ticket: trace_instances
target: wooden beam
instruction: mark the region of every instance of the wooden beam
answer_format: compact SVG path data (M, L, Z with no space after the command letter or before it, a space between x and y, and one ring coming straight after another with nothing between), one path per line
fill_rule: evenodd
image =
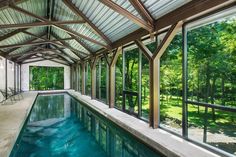
M215 7L222 4L226 3L230 3L233 1L227 0L213 0L215 1L209 0L194 0L182 6L171 12L156 20L155 24L156 30L163 28L179 21L182 21L205 11Z
M60 41L60 42L63 46L68 48L70 50L78 57L81 59L84 57L82 56L80 55L82 54L87 55L89 55L85 53L76 49L75 49L69 45L69 44L64 41ZM59 37L54 35L53 36L54 38L59 39Z
M102 3L107 6L111 9L122 15L132 21L136 24L148 31L151 32L154 30L154 27L145 21L137 17L125 9L120 6L114 2L110 0L98 0Z
M26 31L23 32L29 35L33 36L39 39L41 39L45 41L47 41L54 45L62 46L62 47L70 49L77 57L81 58L82 57L76 54L78 53L87 54L81 51L79 51L73 48L64 42L66 40L72 40L75 38L71 38L59 39L58 37L52 36L57 39L55 40L49 40L46 38L40 37L36 35ZM60 42L62 44L60 44L56 42Z
M67 6L72 11L78 16L85 20L88 24L95 32L97 34L102 38L103 38L103 39L107 44L109 47L111 44L111 43L110 39L106 36L105 35L102 31L98 29L99 28L95 26L92 22L93 21L88 20L90 19L86 17L87 16L83 14L83 12L78 9L71 1L72 0L63 0L63 1Z
M176 23L171 26L164 38L158 48L157 48L156 52L153 53L153 58L157 58L156 57L160 58L163 54L170 43L176 34L179 28L180 29L182 26L183 22L181 21L180 21Z
M112 108L115 106L115 65L120 54L122 54L122 47L119 47L116 52L115 52L113 56L112 61L109 66L109 107Z
M94 57L92 61L91 72L91 99L96 99L96 65L98 58L96 57Z
M30 35L39 39L41 39L45 41L56 42L64 41L69 40L74 40L74 38L69 38L59 39L53 40L49 40L46 38L40 37L34 34L27 31L21 31L24 33ZM61 44L61 46L62 46L62 45Z
M70 58L72 61L76 62L77 60L69 55L61 49L56 45L50 45L52 46L62 53L66 56Z
M153 26L154 24L154 19L150 13L145 7L143 3L139 0L129 0L129 1L140 15L146 22Z
M81 79L82 79L82 83L81 88L82 86L81 93L83 95L85 95L85 62L82 62L81 65L82 74Z
M0 42L13 36L25 30L27 30L27 28L23 28L25 29L18 29L11 32L5 35L0 37Z
M145 46L141 40L135 40L136 45L140 48L143 54L150 60L151 60L153 55L151 51Z
M77 38L75 36L71 35L72 39L73 37L75 41L76 39L76 43L77 42L85 49L91 54L93 54L92 50L85 44Z
M85 22L83 21L56 21L54 22L36 22L30 23L14 24L6 24L0 25L0 29L15 29L28 28L35 27L50 26L57 24L63 25L74 24L81 24Z
M202 0L200 1L190 1L190 2L175 10L167 14L160 18L155 21L155 31L159 31L179 21L184 21L187 19L196 15L198 15L204 12L206 14L210 12L208 11L212 11L212 8L216 9L223 5L230 5L234 2L226 0L213 0L215 1L207 0ZM142 37L150 34L151 33L142 28L141 28L112 43L112 47L113 49L138 39L142 38ZM103 49L99 49L99 50L95 52L95 55L98 51L99 52Z
M14 48L13 48L6 52L4 54L5 57L8 57L8 54L20 48L21 47L16 47ZM38 40L38 38L34 38L34 39L29 40L21 44L23 44L32 43L33 41ZM44 35L39 36L41 37Z
M97 45L99 45L107 49L110 49L110 47L104 44L99 41L96 40L84 35L77 32L73 30L63 26L59 25L52 25L70 34L71 35L73 35L80 38L84 38L83 39L93 43Z
M152 57L150 61L150 108L149 123L153 128L157 128L159 126L160 120L160 76L160 59L163 54L170 43L176 34L177 30L181 27L183 22L182 21L180 22L175 23L177 24L172 25L167 33L161 43L158 47L156 51L154 52Z
M11 48L15 48L25 46L40 45L41 44L52 43L49 41L38 41L36 42L23 43L19 44L6 45L0 46L0 49Z
M0 5L0 11L9 7L10 1L11 0L1 0ZM14 0L14 3L17 4L21 3L28 0Z
M109 47L98 41L94 39L79 33L67 27L63 26L59 24L55 24L54 22L53 26L58 28L68 33L77 37L82 38L93 43L101 46L105 48L109 49ZM23 9L12 4L13 5L8 6L11 8L26 15L30 16L39 20L42 22L50 22L49 20L42 17L34 14Z

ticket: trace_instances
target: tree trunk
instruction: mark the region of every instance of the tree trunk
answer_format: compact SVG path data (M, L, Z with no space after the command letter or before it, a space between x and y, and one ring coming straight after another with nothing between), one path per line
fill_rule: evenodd
M225 83L224 76L222 76L221 88L222 92L222 105L226 106L225 105Z
M215 92L215 87L216 77L213 77L213 80L211 88L211 104L212 104L216 103L214 102ZM215 120L215 110L216 109L212 108L212 116L214 122Z

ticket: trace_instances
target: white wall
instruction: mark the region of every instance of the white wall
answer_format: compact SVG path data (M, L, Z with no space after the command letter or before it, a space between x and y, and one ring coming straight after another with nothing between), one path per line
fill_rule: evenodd
M7 88L12 87L10 88L14 88L14 63L8 60L7 61ZM5 58L1 57L0 58L0 89L1 89L5 91L6 87L5 83L6 84L5 76L6 78L5 64L5 60L6 62ZM1 93L0 94L0 103L3 99L3 97Z
M29 67L32 66L41 66L58 67L64 67L64 89L70 89L70 66L68 66L61 64L53 62L49 60L44 60L46 61L34 62L36 63L22 64L21 67L21 90L25 91L29 91Z

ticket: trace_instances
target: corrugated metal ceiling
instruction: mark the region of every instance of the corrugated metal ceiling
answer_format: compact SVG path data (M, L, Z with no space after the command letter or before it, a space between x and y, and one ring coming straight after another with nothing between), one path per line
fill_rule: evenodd
M126 17L118 13L105 5L98 0L71 0L72 3L106 36L113 42L114 42L133 32L141 27ZM62 0L54 0L52 7L54 7L49 9L50 5L49 0L27 0L16 5L17 6L34 14L45 18L49 18L49 10L53 11L51 16L53 21L75 21L84 20L78 16L65 5ZM27 31L38 36L43 34L47 35L49 30L51 30L51 34L50 39L56 39L52 36L55 36L61 39L74 37L78 40L69 40L63 41L71 47L83 53L78 54L83 57L87 56L84 54L90 55L90 51L95 52L103 47L102 46L86 39L76 36L69 35L68 32L64 31L53 26L50 27L46 26L28 28ZM159 18L162 16L189 2L191 0L140 0L155 19ZM6 8L0 11L0 25L32 23L38 21L37 19L19 12L10 8ZM86 23L82 23L78 24L72 24L62 25L73 32L86 36L93 40L100 42L102 44L106 45L106 41L92 29L93 28ZM5 45L21 44L36 38L21 32L11 37L0 42L0 46ZM133 15L141 19L143 19L128 0L112 0L112 1L128 11ZM14 50L11 54L23 53L30 50L31 46L26 46ZM73 53L76 53L67 48L66 49L62 49L62 51L76 60L80 59ZM0 29L0 37L1 37L15 30L13 29ZM9 49L2 49L8 52Z

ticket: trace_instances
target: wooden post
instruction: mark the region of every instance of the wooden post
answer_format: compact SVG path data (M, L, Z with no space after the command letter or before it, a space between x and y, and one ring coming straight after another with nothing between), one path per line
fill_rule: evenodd
M180 27L182 26L182 22L177 22L177 23L171 26L168 31L163 40L160 44L157 49L154 53L151 53L147 47L139 40L134 41L137 45L142 51L145 56L149 59L150 71L150 104L149 109L150 107L149 119L149 123L151 127L156 128L159 126L160 122L160 61L161 57L172 40Z
M150 107L149 105L150 109L149 118L150 126L154 127L152 128L157 128L159 124L159 122L160 98L159 99L160 93L160 60L159 58L155 58L155 59L150 60Z
M85 62L83 62L81 63L82 77L81 75L82 82L81 89L82 87L81 91L81 94L84 95L85 95Z
M91 67L91 99L95 99L96 97L96 67L97 57L95 57L92 62Z
M115 65L117 61L118 57L122 52L122 47L119 47L113 56L112 60L109 66L109 107L112 108L114 107L115 103Z

